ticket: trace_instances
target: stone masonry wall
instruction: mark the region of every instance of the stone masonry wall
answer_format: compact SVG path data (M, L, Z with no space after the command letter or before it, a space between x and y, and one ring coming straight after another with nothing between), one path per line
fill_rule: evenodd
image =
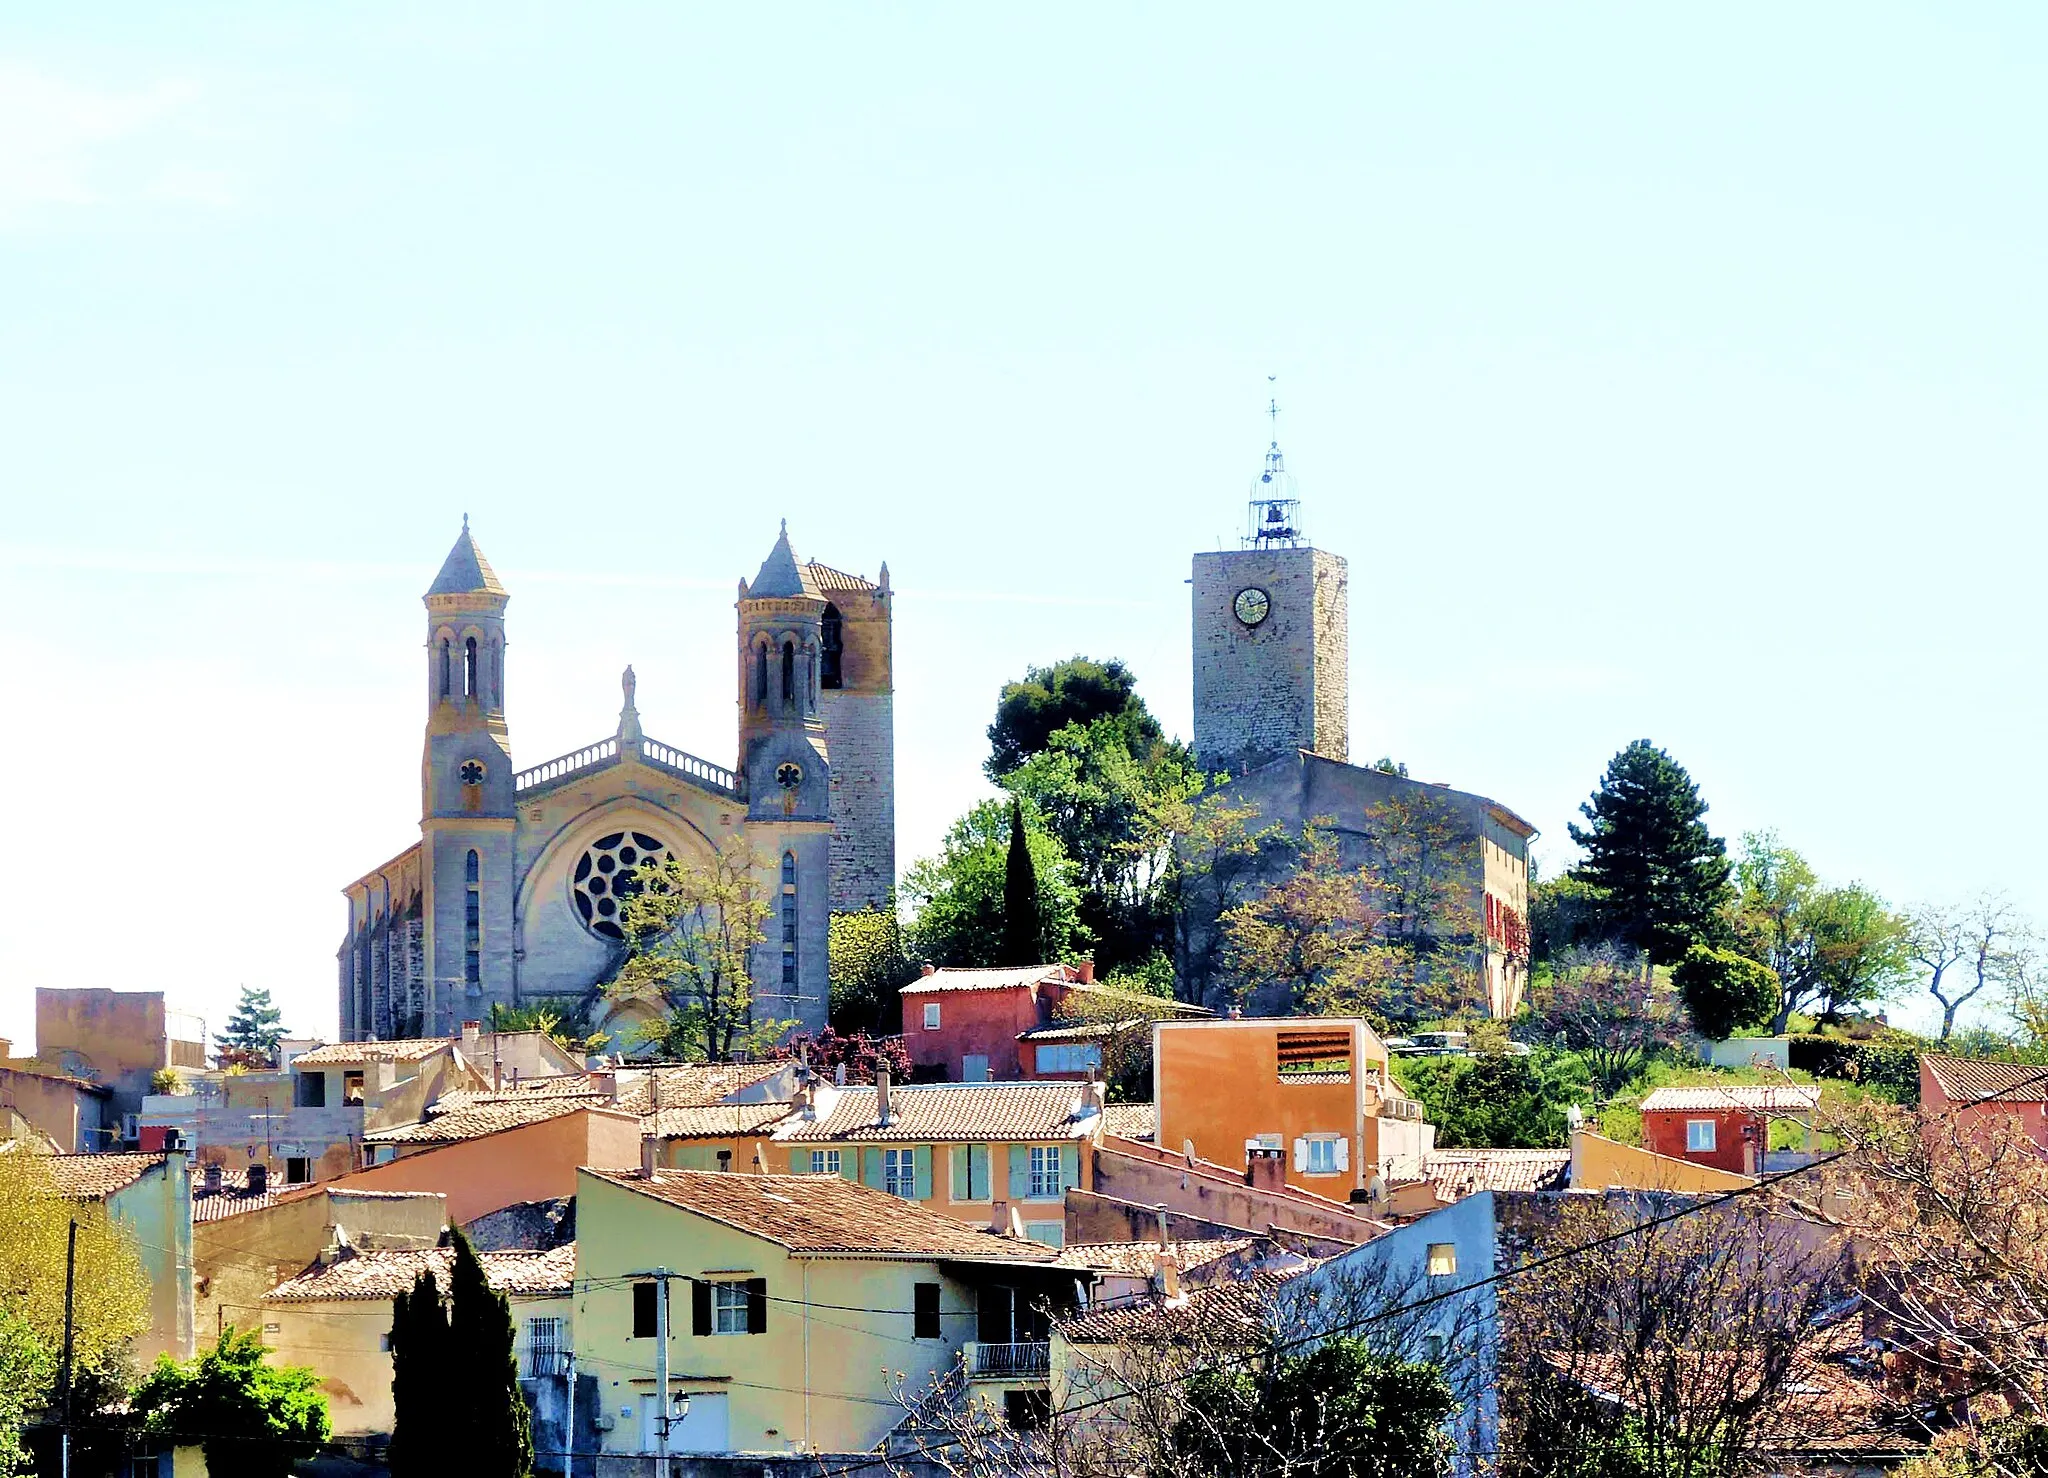
M830 867L832 911L855 911L884 902L895 886L895 787L892 694L827 689L821 699L829 749L833 830Z
M1195 748L1205 768L1240 773L1299 749L1310 749L1340 759L1348 758L1348 709L1347 566L1340 557L1307 547L1206 552L1195 556L1193 586L1193 681ZM1256 626L1246 626L1233 611L1235 596L1249 587L1265 591L1271 604L1267 618Z

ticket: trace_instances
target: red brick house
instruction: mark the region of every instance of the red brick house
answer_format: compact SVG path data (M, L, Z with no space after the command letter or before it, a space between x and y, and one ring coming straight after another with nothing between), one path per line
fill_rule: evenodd
M1117 1030L1157 1016L1164 1005L1175 1015L1207 1016L1207 1011L1095 985L1091 960L1074 965L1052 964L982 969L931 969L901 991L902 1030L915 1081L1087 1080L1103 1068L1102 1040ZM1059 1007L1081 994L1108 1009L1090 1011L1085 1024L1062 1020ZM1115 1002L1128 998L1134 1010L1130 1021L1115 1020Z
M1953 1112L1959 1122L1994 1117L2016 1119L2034 1144L2048 1154L2048 1075L2042 1066L1961 1058L1935 1053L1923 1053L1920 1059L1921 1108L1929 1119Z
M1641 1102L1644 1145L1658 1154L1752 1177L1761 1173L1768 1146L1768 1125L1772 1118L1794 1117L1809 1126L1819 1099L1819 1088L1799 1085L1730 1084L1656 1089Z

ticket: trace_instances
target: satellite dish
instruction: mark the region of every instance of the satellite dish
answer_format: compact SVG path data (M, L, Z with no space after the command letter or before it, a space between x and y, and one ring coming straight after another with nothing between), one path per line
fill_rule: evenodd
M1195 1147L1191 1138L1183 1140L1183 1150L1186 1161L1189 1168L1195 1168L1197 1158Z
M1384 1177L1376 1173L1367 1178L1366 1193L1368 1206L1375 1211L1383 1209L1388 1201L1388 1190Z

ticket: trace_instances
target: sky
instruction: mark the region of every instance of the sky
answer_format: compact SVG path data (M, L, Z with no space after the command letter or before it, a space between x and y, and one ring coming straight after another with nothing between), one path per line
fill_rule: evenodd
M1648 736L1689 767L1723 836L1772 827L1831 879L1864 881L1901 905L1998 889L2048 915L2048 859L2020 805L2040 754L2042 505L2048 16L2033 6L1917 7L1866 3L1794 6L705 6L598 4L7 6L0 24L0 763L13 778L0 854L0 1035L29 1039L36 984L158 989L218 1030L242 985L269 987L295 1032L332 1034L344 885L417 838L424 591L465 516L511 594L507 682L514 761L526 766L611 733L628 661L649 734L727 764L734 748L733 597L786 520L800 555L873 576L886 559L895 585L900 864L933 850L948 821L983 795L984 730L1002 682L1074 652L1125 658L1168 729L1189 734L1189 556L1234 542L1267 438L1269 390L1314 543L1350 559L1352 753L1496 797L1532 820L1547 873L1573 860L1566 827L1616 749Z

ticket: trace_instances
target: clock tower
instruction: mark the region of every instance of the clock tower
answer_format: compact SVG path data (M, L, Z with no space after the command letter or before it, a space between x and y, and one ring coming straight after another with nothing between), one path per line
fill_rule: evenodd
M1198 553L1193 560L1193 678L1194 744L1198 761L1207 771L1242 775L1302 749L1348 763L1348 565L1342 557L1311 547L1300 527L1300 505L1275 436L1249 501L1246 533L1239 549Z

